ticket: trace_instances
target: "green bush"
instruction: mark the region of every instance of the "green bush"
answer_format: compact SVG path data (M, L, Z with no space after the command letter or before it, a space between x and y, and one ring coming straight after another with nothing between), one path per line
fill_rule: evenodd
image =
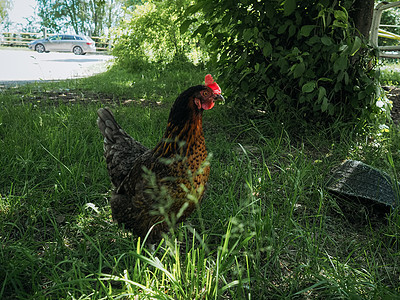
M374 51L366 45L364 39L359 37L349 18L347 10L351 7L352 1L331 2L326 0L240 1L227 0L223 1L199 0L196 4L188 8L186 12L188 17L202 10L208 23L201 25L195 33L200 34L205 41L209 42L221 76L219 80L232 101L240 108L249 107L265 110L270 108L286 113L291 111L299 118L315 121L322 121L330 123L340 118L344 121L365 120L372 120L382 110L375 105L380 92L378 85L378 73L374 68L377 60Z
M189 61L198 62L203 62L206 55L201 49L201 44L196 38L192 38L190 33L181 33L180 28L182 24L182 20L180 16L188 5L189 1L185 0L174 1L170 0L154 1L135 6L133 12L127 12L129 17L122 21L121 25L116 30L116 34L117 38L113 52L119 64L128 69L135 70L142 68L150 63L158 63L163 65L173 62L185 62Z

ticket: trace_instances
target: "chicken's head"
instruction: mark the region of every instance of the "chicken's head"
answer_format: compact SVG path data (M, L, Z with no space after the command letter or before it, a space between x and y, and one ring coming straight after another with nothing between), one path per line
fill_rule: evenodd
M215 101L225 100L221 94L221 90L217 83L214 80L210 74L209 74L205 76L205 82L206 88L202 90L199 92L200 96L199 97L195 97L195 103L198 109L202 109L207 110L213 108Z
M221 90L218 85L212 78L211 75L206 75L205 85L201 85L193 86L189 88L180 94L173 105L170 112L169 120L168 122L175 125L179 124L183 126L186 122L190 121L194 117L199 118L204 110L208 110L214 107L215 101L224 100L221 94Z

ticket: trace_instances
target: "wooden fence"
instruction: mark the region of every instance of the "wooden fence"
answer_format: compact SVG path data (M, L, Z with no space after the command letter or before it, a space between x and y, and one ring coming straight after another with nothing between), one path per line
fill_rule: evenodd
M6 46L17 47L27 47L27 44L32 41L44 37L42 32L38 33L30 32L0 32L0 45ZM109 38L103 37L91 37L95 43L97 51L111 51L111 44L108 39Z

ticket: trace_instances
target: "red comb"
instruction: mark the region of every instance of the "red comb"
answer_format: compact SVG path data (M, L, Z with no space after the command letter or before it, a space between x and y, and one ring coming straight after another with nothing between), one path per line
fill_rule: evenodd
M210 73L205 76L205 85L209 87L213 90L215 94L221 94L221 90L218 84L216 83Z

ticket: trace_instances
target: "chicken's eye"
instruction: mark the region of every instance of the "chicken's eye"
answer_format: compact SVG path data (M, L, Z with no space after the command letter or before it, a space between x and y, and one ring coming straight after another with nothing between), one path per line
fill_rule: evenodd
M209 96L209 92L208 91L204 91L203 94L204 97L208 97Z

